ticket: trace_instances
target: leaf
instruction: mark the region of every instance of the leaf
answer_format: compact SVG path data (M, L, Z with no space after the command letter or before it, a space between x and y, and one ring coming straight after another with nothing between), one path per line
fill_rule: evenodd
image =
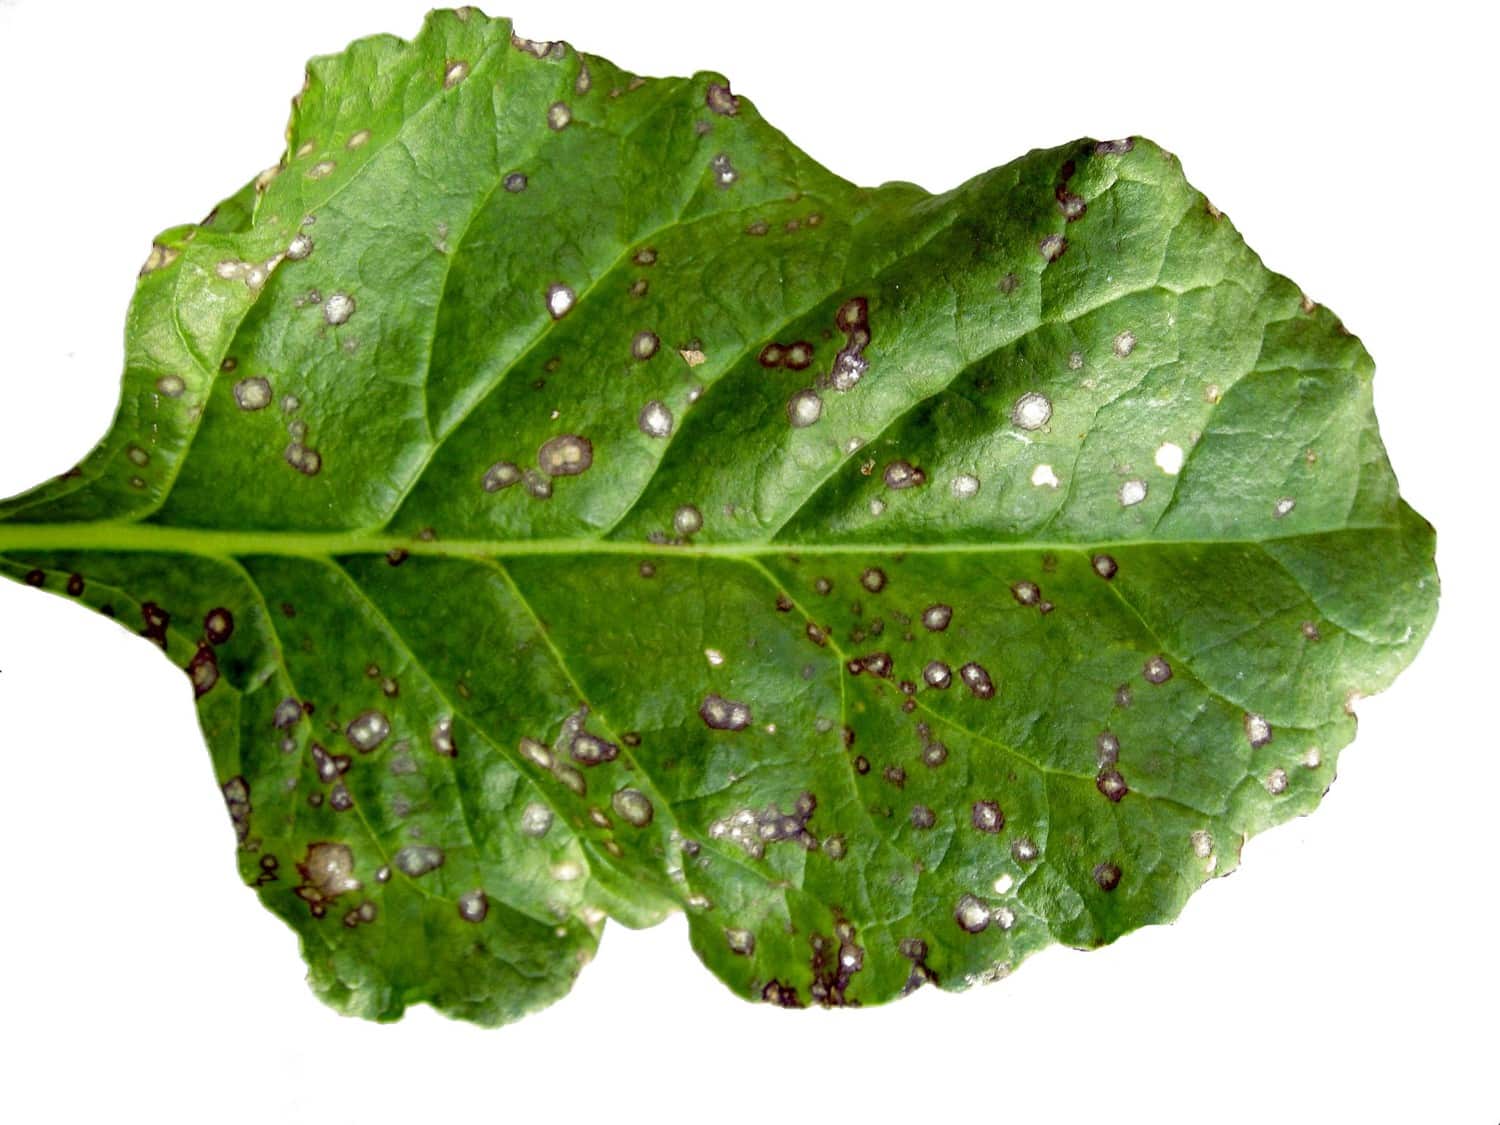
M609 916L639 926L684 908L698 956L737 993L785 1005L878 1003L930 981L948 989L996 978L1048 943L1091 947L1175 915L1198 885L1233 868L1246 836L1315 807L1355 726L1348 702L1385 686L1416 652L1436 613L1433 531L1401 501L1372 417L1370 357L1334 316L1263 265L1164 151L1140 138L1039 150L939 196L905 183L858 189L812 163L715 75L646 81L566 46L515 39L508 23L466 11L434 13L413 43L380 36L310 64L283 159L196 224L165 231L155 242L129 312L123 398L112 430L78 469L0 506L0 568L118 618L186 668L237 838L240 874L300 935L316 991L340 1010L388 1020L416 1001L483 1024L506 1021L566 993Z

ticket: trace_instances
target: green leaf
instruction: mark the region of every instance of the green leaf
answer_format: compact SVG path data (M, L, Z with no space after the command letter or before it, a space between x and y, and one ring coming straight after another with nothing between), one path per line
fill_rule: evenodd
M202 221L158 236L129 310L123 397L113 429L77 470L0 506L0 570L114 616L186 668L238 841L239 873L300 935L315 989L340 1010L388 1020L416 1001L486 1024L506 1021L566 993L608 918L642 926L683 908L699 957L737 993L786 1005L879 1003L929 981L950 989L998 977L1048 943L1094 946L1175 915L1198 885L1233 868L1246 836L1316 806L1354 729L1349 700L1384 687L1418 650L1437 608L1432 530L1401 501L1373 420L1370 357L1335 317L1264 266L1161 148L1139 138L1039 150L938 196L905 183L858 189L814 164L714 75L645 81L562 44L532 43L474 12L436 12L413 43L375 37L311 64L282 159Z

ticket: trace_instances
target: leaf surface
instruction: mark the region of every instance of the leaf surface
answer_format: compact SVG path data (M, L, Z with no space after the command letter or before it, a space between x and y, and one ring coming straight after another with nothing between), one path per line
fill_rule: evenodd
M1354 729L1351 698L1383 688L1417 652L1437 609L1432 530L1400 500L1372 415L1370 357L1334 316L1263 265L1166 152L1141 138L1041 149L937 196L905 183L858 189L800 153L717 75L646 81L562 44L533 43L475 12L435 12L412 43L380 36L311 63L282 159L203 220L157 237L129 312L122 401L112 430L78 469L0 505L0 571L115 616L187 670L237 839L240 874L300 935L315 989L340 1010L387 1020L417 1001L481 1023L502 1023L565 994L609 918L640 926L683 908L699 957L737 993L787 1005L881 1003L929 981L950 989L997 977L1054 941L1087 948L1175 916L1198 885L1233 868L1246 836L1316 806Z

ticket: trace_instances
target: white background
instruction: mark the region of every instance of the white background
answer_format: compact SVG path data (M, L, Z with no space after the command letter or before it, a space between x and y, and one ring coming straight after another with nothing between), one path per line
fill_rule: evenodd
M1379 419L1407 497L1439 527L1444 608L1424 654L1390 693L1360 704L1362 730L1320 812L1250 842L1241 872L1205 887L1175 925L1139 932L1098 953L1051 949L1001 984L959 996L925 992L877 1011L787 1013L735 1000L690 955L681 918L641 934L613 928L569 999L517 1025L488 1032L416 1009L394 1027L349 1021L322 1007L306 988L293 937L235 878L232 836L203 751L185 678L121 629L63 601L0 582L0 1004L0 1115L11 1121L341 1121L534 1119L1052 1121L1489 1123L1500 1121L1497 937L1496 551L1497 284L1494 35L1477 3L1312 10L1312 3L1155 7L1042 0L1003 4L607 3L515 2L510 11L526 36L565 39L647 75L718 69L808 152L854 181L914 180L936 191L1030 149L1084 136L1148 135L1180 155L1190 179L1230 216L1269 264L1336 309L1377 358ZM154 232L191 219L275 158L304 59L371 32L416 33L421 3L0 3L0 496L72 466L106 428L116 397L124 309Z

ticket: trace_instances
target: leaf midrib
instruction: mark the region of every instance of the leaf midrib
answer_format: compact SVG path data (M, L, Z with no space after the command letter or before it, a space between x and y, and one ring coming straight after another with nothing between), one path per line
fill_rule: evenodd
M1340 524L1261 538L1130 538L924 542L857 541L806 543L764 540L676 545L594 538L538 539L423 539L377 531L294 531L206 529L133 522L101 521L30 523L0 521L0 555L13 550L69 550L190 554L213 558L276 555L319 559L400 551L412 556L500 558L534 556L605 556L699 558L787 557L801 555L919 555L1105 551L1134 548L1266 546L1298 539L1356 531L1400 531L1396 523Z

